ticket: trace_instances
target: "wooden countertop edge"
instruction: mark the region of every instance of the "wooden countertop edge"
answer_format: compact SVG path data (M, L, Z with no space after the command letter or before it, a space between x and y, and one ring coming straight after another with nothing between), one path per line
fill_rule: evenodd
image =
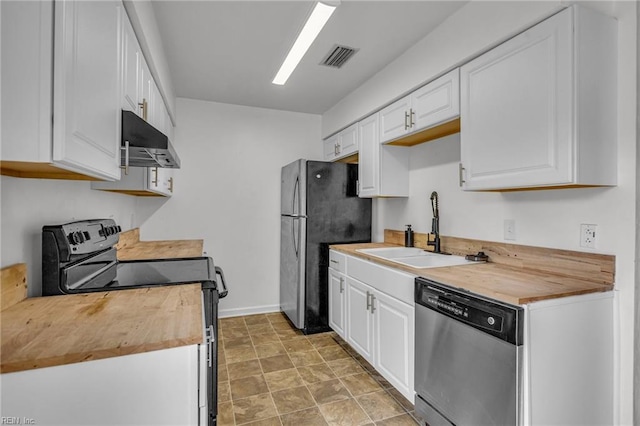
M492 263L481 265L463 265L434 268L415 268L356 251L361 248L371 248L404 247L400 245L387 243L357 243L355 244L345 244L331 245L330 248L348 255L354 256L378 264L400 270L418 276L458 288L458 284L442 278L438 272L447 271L461 272L463 268L475 268L489 266L506 274L515 274L530 277L532 281L539 281L543 278L554 277L561 279L567 279L563 275L541 272L536 272L512 266ZM600 292L605 292L613 290L613 284L601 284L573 279L577 283L583 283L583 287L570 290L564 289L555 292L551 291L545 295L539 295L524 297L515 297L486 287L470 285L467 290L508 303L519 305L540 301Z
M119 356L132 355L159 350L168 349L202 343L202 339L194 337L189 339L181 339L158 342L154 344L149 344L117 347L112 349L104 349L92 351L89 355L85 352L71 353L55 357L39 358L34 363L34 359L28 359L6 363L0 363L0 373L3 374L65 365L83 362L110 358Z

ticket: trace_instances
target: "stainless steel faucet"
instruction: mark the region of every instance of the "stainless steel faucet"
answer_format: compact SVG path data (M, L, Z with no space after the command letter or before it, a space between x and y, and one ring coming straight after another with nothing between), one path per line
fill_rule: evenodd
M441 253L440 239L439 232L439 218L438 199L438 195L436 191L433 191L431 194L430 199L432 207L433 218L432 219L432 234L434 234L434 240L430 242L427 237L427 246L434 246L433 253Z

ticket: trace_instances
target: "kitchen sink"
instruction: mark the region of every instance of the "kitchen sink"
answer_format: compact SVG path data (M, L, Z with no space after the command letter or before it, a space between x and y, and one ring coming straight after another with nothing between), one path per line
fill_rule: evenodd
M358 249L355 251L365 254L381 258L390 261L416 268L429 268L453 266L478 263L479 262L469 261L462 256L448 255L432 253L419 248L407 247L396 247L392 248L384 248Z

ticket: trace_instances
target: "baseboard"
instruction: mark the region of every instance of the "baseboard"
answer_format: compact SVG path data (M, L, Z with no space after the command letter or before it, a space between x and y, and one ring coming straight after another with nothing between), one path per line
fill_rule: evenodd
M247 315L269 313L276 312L280 312L280 305L266 305L268 306L263 306L243 308L225 309L219 311L219 318L224 318L242 316Z

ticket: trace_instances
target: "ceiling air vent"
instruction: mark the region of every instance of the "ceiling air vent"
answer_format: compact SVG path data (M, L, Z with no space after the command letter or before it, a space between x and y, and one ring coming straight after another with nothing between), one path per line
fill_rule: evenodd
M352 48L346 46L334 45L330 50L323 60L320 64L326 66L337 68L341 68L359 49Z

